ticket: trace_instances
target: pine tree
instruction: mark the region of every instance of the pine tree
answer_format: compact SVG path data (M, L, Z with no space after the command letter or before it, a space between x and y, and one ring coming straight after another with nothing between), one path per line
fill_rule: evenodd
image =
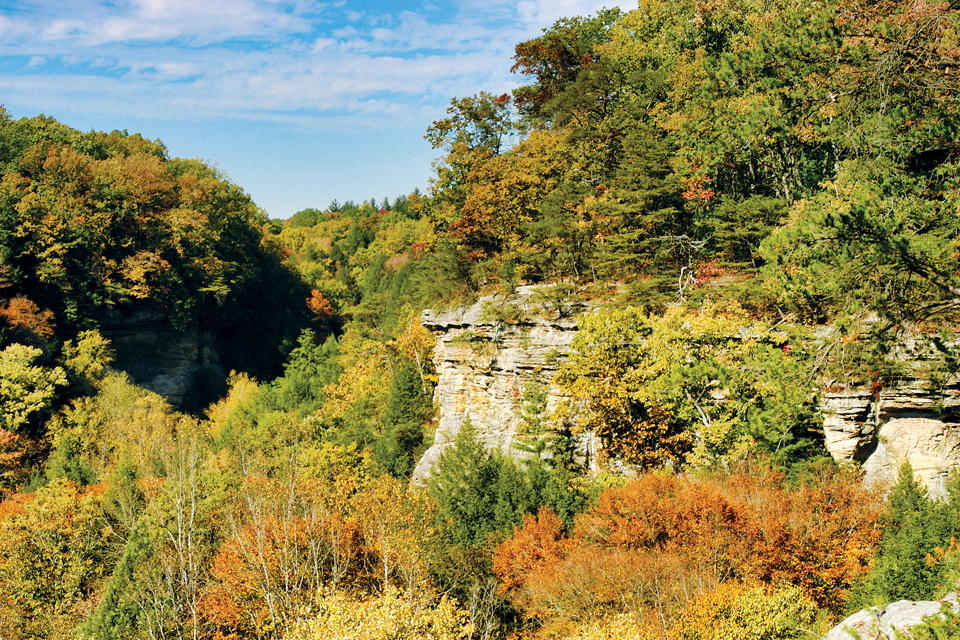
M383 434L375 447L375 453L379 464L397 477L406 477L411 473L417 456L421 452L424 436L423 424L429 422L433 413L432 396L425 387L416 364L408 359L398 365L390 382L390 388L383 420L385 426Z
M132 530L126 545L96 609L79 629L81 637L87 637L99 640L119 640L137 635L141 621L141 608L136 599L136 572L139 565L149 560L154 552L146 526L139 522Z
M446 448L439 458L430 477L428 491L438 506L438 517L452 543L463 546L480 544L495 528L496 516L496 488L499 478L499 460L490 453L477 438L477 433L468 415L452 444Z
M943 566L929 561L928 557L943 541L942 519L938 517L937 506L927 495L925 487L915 479L912 467L909 462L905 462L900 469L897 482L888 497L888 504L884 531L875 563L869 577L869 592L876 604L901 600L927 600L933 598L943 576Z

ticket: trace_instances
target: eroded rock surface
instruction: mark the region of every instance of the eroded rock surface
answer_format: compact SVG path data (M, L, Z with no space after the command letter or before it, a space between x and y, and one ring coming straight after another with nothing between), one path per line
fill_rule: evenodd
M520 397L531 380L549 383L566 357L577 331L577 316L589 309L585 306L568 306L559 311L545 302L535 287L520 287L514 296L487 296L471 306L437 312L426 310L420 321L436 335L435 362L439 377L434 400L439 406L439 421L433 444L418 464L413 477L419 482L427 477L443 449L453 441L468 415L486 447L519 455L512 446L520 423ZM931 353L907 342L893 354L903 362L903 374L897 382L882 388L845 389L822 392L820 410L823 416L826 446L835 459L863 464L867 482L888 486L895 481L901 464L907 460L934 495L942 495L946 476L960 464L960 378L948 380L935 387L930 382ZM587 462L595 462L598 443L585 435L579 445ZM561 397L553 386L547 398L547 411L553 411Z
M856 389L821 394L821 411L823 416L827 448L837 461L855 461L863 464L867 482L888 485L895 481L900 466L906 461L910 462L916 474L934 495L942 495L946 478L950 471L960 464L960 378L954 377L935 385L930 381L931 353L908 341L899 347L893 355L901 361L904 374L892 384L876 389Z
M174 330L166 320L164 313L150 309L140 309L123 315L115 314L104 323L102 333L111 341L115 354L114 367L127 373L135 383L164 397L176 408L182 407L203 377L222 383L226 376L217 353L213 346L213 336L200 330L197 324L190 325L182 330Z
M587 307L568 305L558 310L545 301L539 301L535 287L520 287L514 296L483 297L473 306L438 312L426 310L421 317L422 324L437 336L434 358L439 378L434 400L439 407L439 419L433 444L419 462L414 472L415 482L425 479L443 450L452 443L468 417L487 448L500 450L515 456L521 454L512 447L521 420L520 401L526 386L536 379L539 383L548 385L568 353L577 328L576 316ZM555 387L549 386L546 409L552 413L560 397ZM594 444L587 438L580 444L585 455L589 458Z
M958 611L957 594L952 592L941 601L901 601L893 603L884 608L876 607L860 611L848 617L828 633L824 640L894 640L898 638L912 638L909 629L922 623L924 618L941 615L942 605L947 604Z

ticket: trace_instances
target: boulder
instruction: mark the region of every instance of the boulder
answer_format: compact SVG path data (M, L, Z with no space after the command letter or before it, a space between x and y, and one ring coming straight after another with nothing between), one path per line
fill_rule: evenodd
M882 608L878 607L862 610L848 617L835 627L825 636L825 640L896 640L898 632L902 634L900 638L912 638L909 629L922 623L926 617L941 615L942 606L946 603L956 612L959 608L956 593L951 593L940 601L899 601Z

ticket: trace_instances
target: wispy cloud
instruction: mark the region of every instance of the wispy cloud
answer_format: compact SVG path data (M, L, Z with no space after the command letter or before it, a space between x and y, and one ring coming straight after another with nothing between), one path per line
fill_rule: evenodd
M378 11L359 2L310 2L303 0L137 0L127 2L38 0L17 11L0 9L0 79L5 100L47 111L58 105L99 113L175 119L235 118L269 120L320 129L346 126L380 127L417 122L442 111L452 97L482 90L504 91L517 82L508 72L514 43L533 36L561 16L590 14L602 6L592 0L468 0L420 5L412 2ZM11 59L28 60L15 68Z

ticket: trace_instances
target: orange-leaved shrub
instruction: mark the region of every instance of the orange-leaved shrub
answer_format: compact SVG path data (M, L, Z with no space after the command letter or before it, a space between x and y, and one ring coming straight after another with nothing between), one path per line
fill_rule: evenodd
M836 608L851 585L867 568L869 557L879 538L879 499L854 473L834 472L811 482L790 486L781 473L765 469L750 469L723 476L684 476L653 472L602 492L594 505L578 517L572 533L564 537L548 513L526 518L511 538L498 546L494 566L505 590L518 608L553 632L618 612L632 612L667 630L687 603L729 581L747 581L761 585L792 584L821 607Z

